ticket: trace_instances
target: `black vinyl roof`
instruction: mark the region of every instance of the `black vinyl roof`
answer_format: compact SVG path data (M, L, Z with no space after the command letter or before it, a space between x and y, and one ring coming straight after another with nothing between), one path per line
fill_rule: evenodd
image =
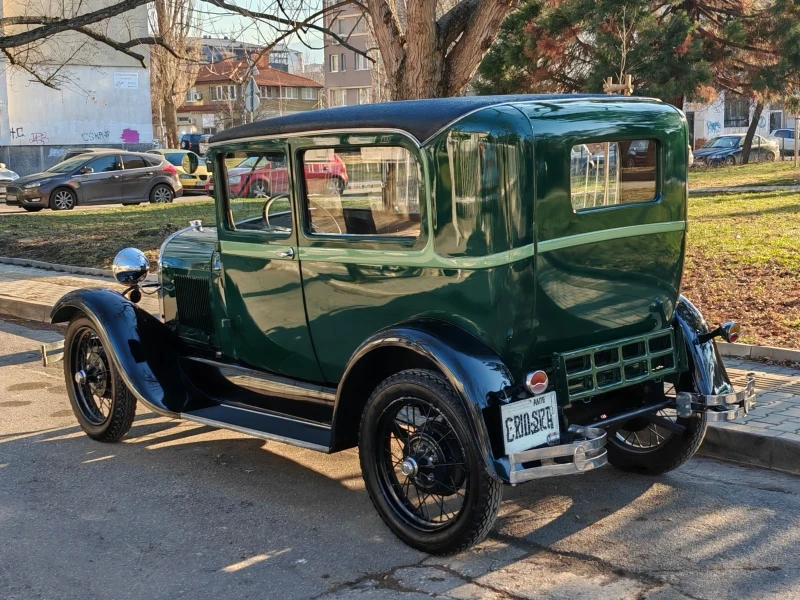
M301 112L243 125L222 131L211 138L210 143L230 141L246 138L326 130L359 128L398 129L408 132L418 140L424 141L446 125L469 113L478 109L509 102L542 101L566 99L600 98L607 99L614 98L607 95L550 94L541 95L475 96L377 103Z

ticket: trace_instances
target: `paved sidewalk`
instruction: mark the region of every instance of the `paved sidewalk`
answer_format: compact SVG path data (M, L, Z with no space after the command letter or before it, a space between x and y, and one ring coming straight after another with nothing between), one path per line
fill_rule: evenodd
M4 264L0 264L0 312L28 319L47 322L52 308L61 297L71 290L85 288L100 288L123 289L117 282L108 278L60 273L55 271ZM142 308L153 314L159 314L158 302L156 297L145 296L139 304Z

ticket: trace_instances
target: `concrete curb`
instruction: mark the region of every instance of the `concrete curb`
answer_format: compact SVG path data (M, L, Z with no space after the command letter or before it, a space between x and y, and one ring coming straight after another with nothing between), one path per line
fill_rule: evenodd
M800 474L800 442L778 437L767 436L747 431L725 427L719 427L709 426L704 441L696 455L726 460L742 464L775 470L793 474Z
M50 314L53 307L49 304L30 300L23 300L6 296L0 295L0 312L23 319L47 323L50 323Z
M93 276L113 279L113 274L111 270L57 264L34 260L5 257L0 257L0 264L7 264L24 267L44 269L72 274Z
M777 361L787 361L800 363L800 350L776 347L761 346L737 343L729 343L717 341L717 346L720 352L724 356L748 359L769 359Z

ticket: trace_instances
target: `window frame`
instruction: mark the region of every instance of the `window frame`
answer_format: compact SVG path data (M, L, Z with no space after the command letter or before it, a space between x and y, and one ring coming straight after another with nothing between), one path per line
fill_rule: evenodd
M339 73L339 54L329 54L329 73ZM334 69L334 58L336 63L336 69Z
M567 182L567 197L572 213L579 216L604 211L659 204L663 199L663 162L664 148L659 138L625 135L612 135L607 137L574 138L566 141L566 164L565 171ZM648 141L655 144L655 161L654 191L653 198L645 201L627 202L620 202L603 206L596 206L577 209L572 203L573 194L571 168L571 155L573 147L581 145L589 146L591 144L632 142L639 141ZM617 169L625 168L620 165L621 157L617 156Z
M726 92L723 110L723 126L726 128L741 128L748 127L750 122L750 101L747 97ZM742 123L742 118L733 116L728 113L733 113L733 107L741 109L744 104L744 111L745 115ZM731 109L729 112L729 101Z
M340 249L422 251L431 240L430 227L430 211L429 168L419 147L413 140L401 132L368 131L360 130L323 137L309 132L308 136L292 138L291 142L294 168L296 219L300 247ZM304 169L303 152L310 150L331 149L335 151L360 150L365 147L401 147L409 152L418 165L420 178L418 187L420 218L420 231L417 237L362 234L310 234L310 223L308 217L308 197ZM354 139L361 139L374 136L375 141L355 143ZM387 257L387 264L391 262Z
M122 163L120 154L115 154L113 155L95 156L86 162L81 168L86 167L91 167L91 164L98 161L106 158L109 156L113 156L115 163L114 162L115 169L109 170L97 171L93 169L92 173L89 173L89 175L94 175L98 174L119 172L123 170L119 167L122 167Z

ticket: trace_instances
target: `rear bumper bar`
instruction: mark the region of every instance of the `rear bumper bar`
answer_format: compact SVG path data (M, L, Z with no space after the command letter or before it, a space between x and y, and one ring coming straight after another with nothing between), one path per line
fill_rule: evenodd
M752 372L747 374L747 383L743 389L737 392L723 395L707 395L685 392L679 392L676 397L676 409L679 417L689 417L694 413L703 413L707 421L713 422L730 421L744 417L755 405L755 376Z
M598 428L572 425L568 430L576 440L571 443L551 447L528 450L508 455L510 466L510 481L511 485L547 477L582 473L592 470L607 464L606 437L606 431ZM524 464L540 461L541 465L525 468ZM568 462L553 463L554 459L559 459L569 458Z

